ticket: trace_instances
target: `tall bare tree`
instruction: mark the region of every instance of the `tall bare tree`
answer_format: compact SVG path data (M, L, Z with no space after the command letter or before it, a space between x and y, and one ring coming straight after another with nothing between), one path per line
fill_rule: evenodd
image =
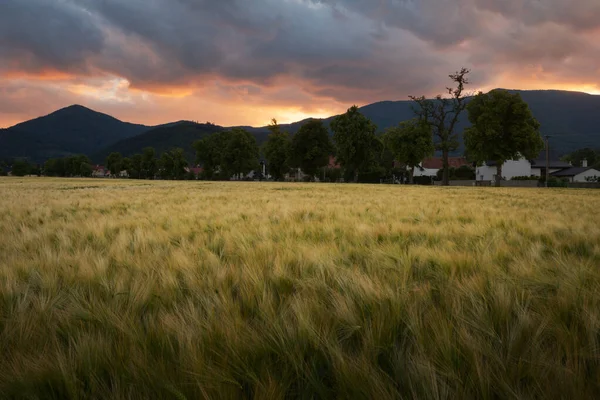
M442 185L449 186L449 153L457 149L459 145L458 136L455 132L455 128L458 122L460 115L466 108L468 95L465 91L465 86L469 83L467 75L471 72L466 68L462 68L461 70L448 76L456 86L446 88L449 97L438 95L434 100L426 99L424 95L420 97L408 96L418 105L414 109L416 116L420 119L427 122L431 127L434 137L436 137L435 144L436 151L442 151L443 171Z

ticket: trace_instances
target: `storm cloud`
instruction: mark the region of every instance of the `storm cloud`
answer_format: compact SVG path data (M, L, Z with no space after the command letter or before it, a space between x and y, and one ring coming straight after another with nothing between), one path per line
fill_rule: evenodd
M151 112L165 120L210 118L218 107L219 124L266 121L281 108L289 115L340 112L347 106L382 100L406 99L409 94L433 95L443 91L448 74L464 66L472 69L473 90L500 86L515 88L588 88L595 91L600 84L600 3L596 0L487 0L252 0L3 0L0 4L0 87L4 88L0 102L0 127L3 113L34 116L64 105L64 101L87 102L125 118L134 116L146 122L138 110ZM176 115L180 98L203 109L187 106L185 115ZM236 110L230 119L222 108ZM241 122L239 115L253 116ZM18 101L11 101L18 92Z

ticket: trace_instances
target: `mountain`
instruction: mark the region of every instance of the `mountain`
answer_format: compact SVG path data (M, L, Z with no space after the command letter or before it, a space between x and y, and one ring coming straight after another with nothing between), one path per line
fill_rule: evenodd
M136 153L140 153L144 147L154 147L158 155L175 147L180 147L185 150L186 158L192 163L195 159L195 152L192 147L193 142L201 139L213 133L222 131L224 128L216 125L206 124L199 124L186 121L167 125L152 129L137 136L122 140L111 145L91 155L91 159L95 162L102 163L111 152L120 152L124 157L129 157Z
M91 159L98 163L102 163L111 152L119 152L125 157L129 157L136 153L140 153L144 147L154 147L158 155L166 151L178 147L183 149L188 160L193 163L196 157L195 151L192 147L193 143L213 133L220 132L224 130L233 129L211 124L200 124L193 122L185 121L152 129L138 136L120 141L91 155ZM256 139L258 144L261 145L265 142L269 133L268 128L240 127L251 133Z
M533 114L541 124L541 135L551 135L550 144L553 154L563 155L584 147L600 148L600 96L585 93L553 90L537 90L533 91L509 90L514 93L519 93L528 104ZM375 123L381 131L414 117L412 108L415 104L411 101L383 101L359 108L361 112ZM470 125L466 111L459 119L456 130L459 134L461 146L455 153L463 155L462 132ZM289 128L289 132L295 132L296 127L294 123ZM327 125L334 117L330 117L324 120Z
M78 105L74 105L59 110L51 114L28 121L0 131L0 158L15 157L28 157L35 161L41 162L48 158L73 154L89 154L123 139L136 136L151 128L147 126L127 123L105 114L100 113Z
M22 131L12 128L0 129L0 160L16 157L28 157L37 162L42 162L45 157L50 157L62 156L68 154L56 143L33 133Z
M40 162L48 158L81 152L91 156L94 161L101 163L110 152L117 151L125 155L141 152L143 147L151 146L156 148L158 153L171 148L182 147L191 161L195 158L191 145L194 141L214 132L228 128L207 124L199 124L182 121L154 127L126 123L104 114L98 113L81 106L71 106L44 117L22 123L11 128L0 131L0 159L9 157L24 156ZM540 121L542 135L552 135L550 141L553 154L562 155L584 147L600 148L600 96L582 93L551 90L517 91L529 105L534 115ZM362 107L360 111L374 122L381 131L413 117L413 101L383 101ZM269 132L267 127L243 127L255 136L260 144L265 141ZM288 124L281 124L281 128L294 135L306 120ZM460 134L469 125L466 113L461 116L456 130ZM334 117L322 119L327 126ZM455 154L462 154L464 148L460 147Z

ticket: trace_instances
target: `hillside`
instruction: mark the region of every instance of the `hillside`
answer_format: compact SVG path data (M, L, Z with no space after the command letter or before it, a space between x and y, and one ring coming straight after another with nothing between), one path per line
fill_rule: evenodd
M552 135L551 144L554 153L562 155L584 147L600 147L600 96L577 92L546 90L548 91L526 91L510 90L520 93L522 97L529 105L533 114L541 124L541 134L546 135ZM377 125L380 131L384 130L408 119L413 118L413 101L384 101L361 107L360 111ZM469 124L466 112L461 116L457 129L462 144L462 132ZM463 154L464 149L462 145L456 154ZM294 132L298 129L292 124L289 131ZM323 120L328 124L333 117Z
M153 129L134 137L122 140L107 147L91 155L92 160L98 163L103 163L107 156L112 152L118 152L127 157L131 156L136 153L140 153L144 147L154 147L159 154L176 147L180 147L185 150L186 158L192 163L195 158L195 153L192 147L193 142L211 134L222 130L224 128L214 125L198 124L191 122L181 122L169 126L165 126Z
M0 157L28 157L35 161L42 161L50 157L60 156L70 154L89 154L123 139L136 136L151 128L147 126L123 122L111 116L94 111L79 105L74 105L59 110L46 116L27 121L0 132Z
M7 129L0 129L0 160L12 158L30 158L36 162L42 162L45 158L60 157L70 154L62 149L60 145L47 138L31 133L12 128Z
M192 144L197 140L199 140L213 133L219 132L229 128L225 128L220 126L209 124L200 124L186 121L153 129L135 137L123 140L105 148L91 156L92 160L101 164L111 152L119 152L124 156L128 157L136 153L140 153L144 147L154 147L158 155L177 146L184 149L186 157L190 162L194 162L196 156ZM267 129L257 128L243 127L255 136L260 146L266 140L268 133Z

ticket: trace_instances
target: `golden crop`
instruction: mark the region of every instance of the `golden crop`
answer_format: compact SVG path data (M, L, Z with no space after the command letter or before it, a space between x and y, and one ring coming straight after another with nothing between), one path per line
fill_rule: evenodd
M600 191L263 183L237 183L3 178L0 185L0 398L185 398L189 399L284 398L592 398L600 392Z

